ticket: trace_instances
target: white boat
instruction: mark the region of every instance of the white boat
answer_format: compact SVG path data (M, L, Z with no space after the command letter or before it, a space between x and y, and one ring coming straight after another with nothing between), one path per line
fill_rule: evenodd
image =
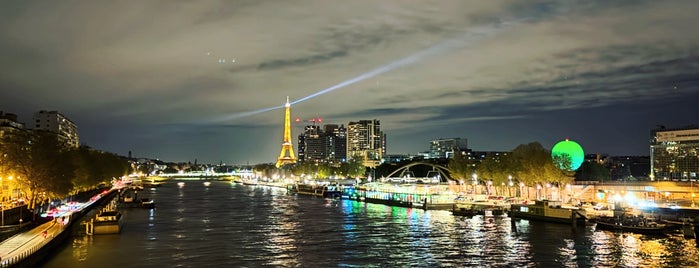
M203 185L207 187L211 185L211 182L207 181L202 183L205 184Z
M185 186L185 183L183 182L178 182L177 184L180 188Z

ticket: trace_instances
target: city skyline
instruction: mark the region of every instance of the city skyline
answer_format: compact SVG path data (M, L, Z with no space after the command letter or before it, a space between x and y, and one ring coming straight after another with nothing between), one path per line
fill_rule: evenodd
M604 153L612 155L648 155L650 130L662 124L669 128L697 124L699 89L699 36L691 33L699 20L694 13L699 7L695 1L664 1L559 3L543 1L434 2L362 1L345 2L319 1L264 3L239 1L178 3L70 2L21 1L4 4L0 14L0 110L17 115L29 128L34 111L55 109L76 123L82 144L119 154L175 161L224 162L234 164L275 162L282 142L285 98L290 96L292 118L322 117L325 123L345 124L350 121L379 119L387 139L387 154L415 154L429 149L429 140L454 137L466 138L470 149L482 151L505 151L536 140L549 149L565 137L579 142L587 153ZM294 149L303 124L292 125Z

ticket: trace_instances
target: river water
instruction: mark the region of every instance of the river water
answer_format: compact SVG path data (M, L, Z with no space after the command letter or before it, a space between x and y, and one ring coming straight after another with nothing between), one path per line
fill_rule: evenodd
M112 267L692 267L699 266L699 251L692 240L687 240L678 235L651 237L594 230L593 226L573 228L568 225L521 220L513 222L507 217L455 217L448 211L428 211L343 200L329 200L307 196L288 195L285 189L262 186L250 186L218 181L207 187L201 181L189 181L181 188L173 181L159 187L139 191L139 197L153 198L157 204L155 209L132 208L123 210L125 225L120 234L87 236L80 224L76 224L72 239L42 266L47 268Z

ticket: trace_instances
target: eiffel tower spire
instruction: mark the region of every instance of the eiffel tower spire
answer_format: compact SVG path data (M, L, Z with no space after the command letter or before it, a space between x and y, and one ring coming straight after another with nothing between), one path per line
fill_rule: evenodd
M291 137L290 114L290 108L289 97L287 96L285 107L285 115L284 134L282 147L276 166L280 167L286 164L292 164L296 163L296 158L293 151L293 145L291 142Z

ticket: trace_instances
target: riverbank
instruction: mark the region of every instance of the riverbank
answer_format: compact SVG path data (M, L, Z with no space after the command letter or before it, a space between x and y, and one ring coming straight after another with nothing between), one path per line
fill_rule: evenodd
M95 207L102 206L107 202L116 196L117 191L114 189L95 189L94 191L86 192L75 196L76 200L81 200L88 199L83 203L74 203L69 210L44 218L40 218L35 222L40 223L29 229L24 229L7 239L3 240L0 244L0 267L36 267L48 258L70 235L73 224L79 221L84 215ZM95 192L99 193L88 198L88 196Z

